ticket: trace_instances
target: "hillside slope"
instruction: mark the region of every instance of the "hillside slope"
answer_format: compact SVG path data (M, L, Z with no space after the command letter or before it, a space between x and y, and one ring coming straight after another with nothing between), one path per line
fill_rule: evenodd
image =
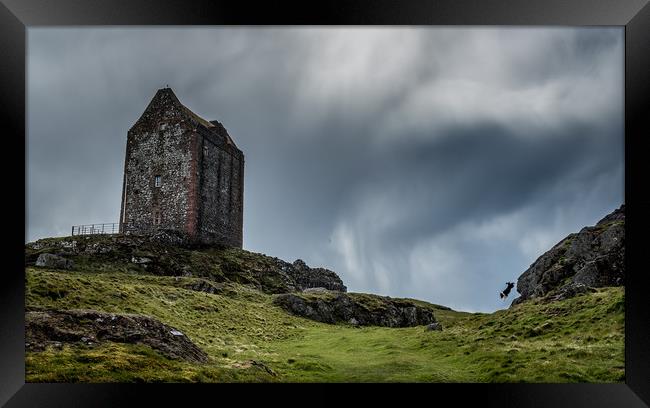
M283 293L293 293L302 298L316 302L339 297L326 292L300 293L311 285L344 285L325 269L300 275L302 266L242 250L211 248L190 249L146 241L123 245L111 237L92 237L71 249L71 238L43 240L26 245L26 295L27 327L26 382L145 382L318 381L535 382L624 382L624 288L602 288L561 301L549 302L540 297L492 314L468 313L409 299L383 299L375 295L350 294L362 310L382 310L387 303L415 305L429 311L444 330L431 332L423 326L407 327L358 326L344 320L330 325L288 313L282 306ZM34 266L40 254L54 252L73 260L72 270ZM319 281L305 285L299 282L309 282L315 275Z

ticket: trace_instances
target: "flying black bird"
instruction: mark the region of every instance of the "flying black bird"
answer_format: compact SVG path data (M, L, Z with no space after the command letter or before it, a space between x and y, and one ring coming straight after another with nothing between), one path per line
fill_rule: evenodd
M507 285L506 289L505 289L500 293L500 297L501 299L505 299L509 294L511 290L515 285L515 283L511 282L507 282L506 285Z

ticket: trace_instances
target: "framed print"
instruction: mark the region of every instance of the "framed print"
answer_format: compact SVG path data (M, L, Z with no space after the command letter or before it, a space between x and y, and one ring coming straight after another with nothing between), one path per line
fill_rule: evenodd
M496 406L644 406L648 405L648 308L644 301L643 244L649 213L642 143L645 136L650 8L645 1L591 2L397 1L329 3L131 2L2 1L2 101L8 157L5 170L15 192L7 197L9 262L2 286L2 374L0 402L9 406L120 406L155 400L174 404L224 393L266 399L293 393L284 387L304 387L309 394L341 382L360 398L383 395L358 383L430 387L457 402ZM261 387L265 391L242 394L241 386Z

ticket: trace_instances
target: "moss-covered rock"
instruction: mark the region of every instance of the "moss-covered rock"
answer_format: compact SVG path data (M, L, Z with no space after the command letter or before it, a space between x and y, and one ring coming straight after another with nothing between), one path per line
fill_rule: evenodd
M199 363L208 362L208 355L192 342L185 334L174 328L166 325L153 318L147 316L104 313L92 310L40 310L27 312L25 317L26 351L41 351L49 346L62 347L64 343L71 344L77 344L94 347L103 342L110 342L147 345L168 358L184 360Z
M433 305L423 306L407 299L393 298L369 294L321 291L297 294L283 294L275 297L274 303L292 314L325 323L348 323L354 326L408 327L431 324L436 322Z

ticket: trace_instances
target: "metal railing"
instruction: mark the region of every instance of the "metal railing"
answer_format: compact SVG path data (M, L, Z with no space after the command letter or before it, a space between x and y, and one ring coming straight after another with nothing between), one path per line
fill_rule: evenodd
M71 236L90 235L115 234L135 234L152 233L159 230L161 226L155 225L136 225L129 223L104 223L102 224L92 224L72 226Z
M117 234L122 232L120 227L120 223L106 223L102 224L92 224L84 225L72 226L72 236L79 235L88 235L111 234Z

